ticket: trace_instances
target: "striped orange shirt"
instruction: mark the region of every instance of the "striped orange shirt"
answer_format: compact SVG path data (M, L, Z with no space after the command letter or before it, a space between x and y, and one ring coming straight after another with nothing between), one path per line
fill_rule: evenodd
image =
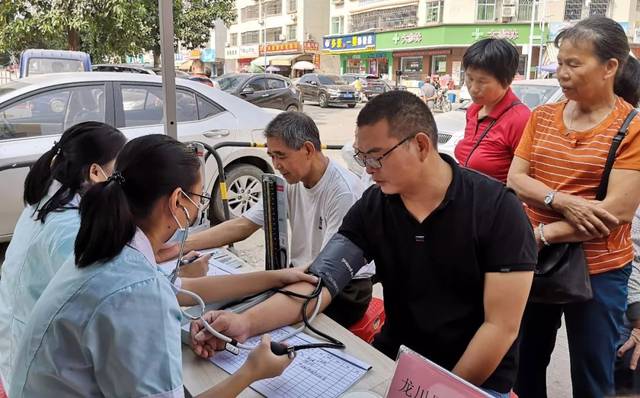
M515 155L530 162L530 176L555 190L589 199L594 199L599 185L608 153L613 139L632 107L621 98L617 98L614 110L600 123L590 130L578 132L571 131L564 125L563 114L567 101L541 106L534 110L525 129ZM608 237L584 242L583 246L591 275L623 267L633 259L633 251L630 236L630 224L625 224L613 229ZM626 136L619 147L613 169L623 169L640 170L640 117L636 117L632 122ZM527 206L526 211L533 225L562 220L562 216L552 210L543 210Z

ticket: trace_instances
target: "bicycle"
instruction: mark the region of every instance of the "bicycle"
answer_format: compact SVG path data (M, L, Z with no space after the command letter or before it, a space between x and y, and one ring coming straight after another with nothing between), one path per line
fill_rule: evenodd
M452 105L449 101L446 95L446 90L440 89L438 90L437 91L436 98L434 101L433 110L438 110L441 112L448 112L452 110Z

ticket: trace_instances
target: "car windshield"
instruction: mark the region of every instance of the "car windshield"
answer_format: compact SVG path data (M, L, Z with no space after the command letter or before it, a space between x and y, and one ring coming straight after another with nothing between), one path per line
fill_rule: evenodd
M224 76L214 80L219 84L221 89L225 91L233 91L245 82L247 78L246 76Z
M78 60L51 58L31 58L28 62L28 70L27 75L31 75L66 72L80 72L84 71L84 67L82 61Z
M21 81L14 81L4 84L0 85L0 96L11 92L18 89L29 86L29 84Z
M514 84L511 87L516 96L531 109L536 107L549 101L549 100L558 89L558 86L552 85L515 84Z
M338 76L336 75L318 75L318 79L320 83L320 84L327 85L339 85L348 84Z

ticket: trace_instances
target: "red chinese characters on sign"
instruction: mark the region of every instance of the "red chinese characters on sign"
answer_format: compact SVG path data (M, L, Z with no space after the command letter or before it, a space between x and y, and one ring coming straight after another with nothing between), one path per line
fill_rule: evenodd
M317 52L319 49L319 43L315 41L309 40L310 41L305 41L303 44L303 48L305 52Z
M266 51L268 54L289 53L301 52L301 47L300 43L296 41L297 42L274 43L266 45ZM260 45L259 51L260 55L264 55L265 49L265 45Z

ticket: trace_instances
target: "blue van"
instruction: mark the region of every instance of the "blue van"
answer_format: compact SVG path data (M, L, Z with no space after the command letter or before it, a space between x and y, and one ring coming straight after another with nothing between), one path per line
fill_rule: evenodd
M38 74L91 71L91 61L90 56L86 53L78 51L56 50L30 49L22 52L20 59L19 77L21 78Z

